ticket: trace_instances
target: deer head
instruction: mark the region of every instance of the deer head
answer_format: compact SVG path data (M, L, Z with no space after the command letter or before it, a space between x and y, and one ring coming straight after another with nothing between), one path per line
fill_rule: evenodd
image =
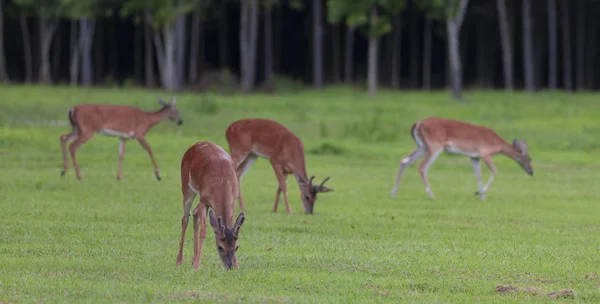
M244 213L239 214L233 226L229 228L224 225L222 217L215 218L215 214L210 209L209 216L210 223L214 230L217 249L220 258L225 269L229 270L234 267L234 260L236 260L236 252L239 246L238 246L237 242L240 229L245 219Z
M333 191L333 189L324 186L325 182L329 180L330 177L326 177L319 185L313 185L312 182L315 177L311 176L310 180L306 181L297 175L296 176L300 184L301 192L301 198L305 212L305 214L313 214L313 210L317 197L317 193L324 193Z
M180 125L183 123L179 112L177 108L176 107L176 100L174 95L169 103L164 102L161 98L157 96L158 101L159 103L163 108L163 110L167 111L167 115L168 119Z
M533 175L534 173L531 164L531 159L528 153L527 145L525 141L524 140L520 140L514 139L512 144L515 149L519 152L519 155L516 159L517 163L525 170L528 175Z

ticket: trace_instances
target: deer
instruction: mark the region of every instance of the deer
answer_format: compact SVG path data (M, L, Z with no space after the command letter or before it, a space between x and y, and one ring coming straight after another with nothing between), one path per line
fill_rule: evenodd
M184 123L176 106L176 100L174 95L169 103L164 102L161 98L157 97L160 106L159 110L151 112L144 111L137 107L124 105L94 104L82 104L68 109L68 116L72 130L71 132L60 136L63 161L63 169L61 173L61 177L65 175L69 167L66 145L70 142L69 150L78 181L82 179L76 155L78 149L96 134L119 138L119 159L116 179L121 181L123 159L125 152L125 142L130 139L136 139L148 153L154 168L156 180L161 181L160 173L151 148L144 136L154 126L162 121L169 120L180 126Z
M223 266L227 270L240 267L235 253L239 247L237 243L240 229L245 220L245 215L241 211L234 223L235 200L239 192L239 183L235 166L231 157L218 145L208 142L198 142L190 147L182 157L181 166L181 186L183 197L183 216L181 220L182 228L179 250L176 261L177 266L182 265L185 234L188 224L191 208L195 197L199 194L199 203L193 211L194 225L194 248L193 267L196 271L200 266L200 258L207 232L206 227L206 215L208 210L209 221L214 231L217 250Z
M472 166L478 183L478 189L475 193L481 200L485 200L485 195L496 176L497 171L492 159L493 155L502 154L516 161L528 175L533 176L534 172L531 163L532 159L529 155L526 141L516 139L510 144L500 137L496 132L489 128L460 121L433 117L429 117L413 124L410 133L417 146L413 152L401 159L395 183L391 193L393 198L396 195L401 178L406 168L420 158L424 156L423 160L419 165L418 169L427 193L431 199L435 198L427 177L429 167L443 151L452 154L458 154L470 157ZM483 186L480 164L481 159L490 170L491 175L486 184Z
M314 175L308 178L303 143L297 136L284 126L272 120L259 118L249 118L236 121L230 124L226 132L226 136L231 156L237 167L237 171L240 182L243 176L254 162L260 157L269 160L277 178L278 182L275 199L272 211L276 213L281 193L283 193L287 213L291 214L292 210L288 200L286 180L288 175L294 174L300 189L302 203L305 213L312 215L318 193L326 193L334 190L323 185L329 180L329 175L318 185L313 184ZM245 211L246 207L240 191L238 201L241 209Z

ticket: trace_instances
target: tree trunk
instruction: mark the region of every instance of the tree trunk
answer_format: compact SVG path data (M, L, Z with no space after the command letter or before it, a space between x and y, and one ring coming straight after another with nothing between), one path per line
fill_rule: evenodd
M561 10L560 10L562 14L561 19L562 38L563 54L563 74L564 90L568 91L572 91L572 75L571 52L570 26L569 9L569 1L565 0L561 0Z
M522 37L523 49L523 57L524 79L524 86L525 90L531 92L535 90L534 71L533 44L533 37L532 33L533 29L532 23L531 8L531 0L521 0L522 6L522 29L523 33Z
M488 84L487 83L487 73L490 68L490 65L493 65L493 61L487 61L487 45L492 42L487 39L489 35L487 31L488 30L483 21L475 27L476 43L476 65L477 69L476 78L476 83L479 88L486 88Z
M79 33L80 30L77 21L71 21L70 34L70 55L71 59L70 66L70 84L74 86L78 84L79 79L80 63L80 44L79 40L81 36Z
M323 87L323 17L322 0L313 0L312 3L313 31L313 87L320 89L324 88Z
M28 24L26 17L24 13L20 13L19 20L22 32L23 48L24 53L25 79L25 83L32 83L33 79L32 54L31 41Z
M144 55L145 63L145 84L146 88L154 88L156 85L155 81L154 66L154 53L152 39L153 41L152 32L150 12L146 11L144 17L144 40L145 48L144 46L145 56Z
M175 58L176 62L175 69L176 78L175 76L174 90L178 91L182 89L185 84L185 61L186 53L185 55L186 45L186 17L183 13L177 16L175 27ZM178 6L183 6L182 0L178 0Z
M60 25L57 25L57 29L55 35L55 37L52 43L51 58L52 56L51 63L51 71L52 77L55 81L60 82L60 75L61 51L62 37L60 27Z
M143 75L142 66L143 52L142 54L143 46L143 23L139 24L134 24L134 77L136 85L143 85Z
M464 18L464 17L469 0L460 0L459 7L456 14L452 19L449 15L446 20L448 43L448 54L449 62L453 97L457 100L462 101L462 88L463 84L462 81L462 65L460 55L460 31ZM452 9L453 2L448 2L449 9Z
M353 75L354 51L354 47L355 27L347 27L345 41L345 66L344 71L345 85L349 85L353 83Z
M113 82L118 82L119 75L118 64L118 53L117 40L116 29L117 17L112 16L108 21L109 25L109 32L108 36L109 46L109 54L108 58L109 62L109 77L111 77Z
M96 83L104 83L105 79L105 50L104 29L106 22L102 19L96 19L96 28L94 37L95 41L94 43L95 47L93 48L94 52L94 68Z
M221 7L221 14L219 18L219 25L218 29L219 41L219 56L220 68L223 69L228 68L229 62L228 58L229 54L228 49L228 22L226 12L227 14L227 5L224 0ZM245 0L245 2L250 1L254 1L252 0ZM249 5L245 3L244 5Z
M576 3L577 7L577 13L576 50L576 74L577 90L583 90L585 86L585 41L586 19L585 8L586 1L580 1L572 1L572 3Z
M201 56L201 52L203 55L204 45L200 46L203 41L202 37L203 33L202 24L202 7L198 4L194 12L192 17L192 21L190 43L190 58L188 74L189 83L193 85L198 83L198 72L201 68L199 62L203 62L203 56Z
M255 76L255 64L258 28L258 12L259 6L257 0L251 0L242 2L240 29L240 50L242 73L242 92L245 94L251 91L254 84Z
M273 70L273 37L272 16L272 12L271 7L266 7L264 14L264 50L264 80L265 84L270 85L272 80Z
M282 69L282 51L283 35L284 31L282 30L283 18L282 7L276 7L274 14L274 26L273 30L274 40L273 38L274 44L274 73L280 73Z
M39 38L41 42L40 51L40 63L39 72L40 82L44 84L51 84L52 82L51 66L50 51L52 43L58 22L55 20L51 20L46 17L41 16L39 19Z
M391 68L391 84L394 89L400 89L401 70L402 52L401 54L402 36L402 20L400 16L394 16L392 26L392 53L390 62Z
M428 18L426 18L425 21L424 33L423 56L423 90L431 90L431 72L432 50L431 52L432 46L432 21Z
M502 51L503 71L505 90L511 91L514 89L513 58L513 50L508 19L508 13L507 15L505 0L497 0L497 8L499 16L499 25L501 41L501 47Z
M587 68L586 71L586 86L588 90L596 90L596 84L595 79L597 75L596 71L597 61L596 56L598 52L597 50L598 48L596 33L597 33L597 18L589 18L590 22L589 20L587 35L588 36L587 41L589 41L589 45L586 49L586 60L585 60ZM594 17L596 12L590 12Z
M411 16L410 27L410 81L412 88L418 88L419 70L420 55L419 42L419 26L417 16L417 14L413 12L410 16Z
M0 82L9 82L9 78L6 66L5 50L4 43L4 15L3 0L0 0Z
M341 60L340 30L339 23L335 23L337 24L332 24L331 28L332 34L332 68L333 72L332 79L334 84L340 83L341 79L341 69L340 58Z
M155 32L155 41L157 53L157 57L159 60L159 70L161 77L162 87L168 91L175 91L177 84L176 63L176 54L175 50L176 46L176 38L175 27L172 23L164 26L163 31L164 43L164 47L159 34Z
M377 77L378 73L377 68L378 44L378 39L375 37L369 37L368 56L368 91L370 97L374 97L376 93L377 87ZM377 23L377 9L373 6L370 11L370 15L371 27L374 27Z
M548 58L548 67L549 71L548 76L548 88L551 90L556 90L558 82L558 62L557 39L557 28L556 5L556 0L547 0L548 20L548 49L549 53Z
M82 18L80 21L80 30L79 32L80 36L79 40L81 51L81 82L83 86L91 86L93 83L93 76L92 51L93 37L95 25L95 21L87 18Z

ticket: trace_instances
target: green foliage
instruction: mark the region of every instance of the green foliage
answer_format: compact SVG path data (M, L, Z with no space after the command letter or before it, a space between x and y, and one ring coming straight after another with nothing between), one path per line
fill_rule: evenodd
M200 5L203 1L193 0L127 0L123 5L119 14L123 17L126 17L136 15L141 15L147 10L150 14L152 18L152 24L154 28L159 29L171 24L175 21L178 16L188 14L194 9L196 5Z
M13 3L19 7L22 11L30 15L42 16L49 18L56 18L61 16L65 13L66 9L61 0L13 0Z
M362 29L366 26L366 30L360 31L368 37L378 38L392 31L391 16L399 14L403 11L406 5L406 0L362 0L358 1L334 0L327 0L328 14L327 18L330 23L336 23L345 20L346 24L351 27L356 27ZM370 13L372 8L377 8L377 18L370 20Z

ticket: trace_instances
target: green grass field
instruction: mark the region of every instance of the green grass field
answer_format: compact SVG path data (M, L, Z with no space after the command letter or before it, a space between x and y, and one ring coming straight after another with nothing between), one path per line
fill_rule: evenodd
M159 125L147 134L164 180L156 181L148 155L136 141L128 141L121 182L115 180L118 157L118 139L97 135L77 152L84 180L78 181L72 168L63 178L59 176L63 164L58 136L69 131L66 109L78 103L107 103L136 105L146 110L157 110L156 93L167 99L166 93L138 90L53 88L17 86L0 89L0 302L78 302L108 303L157 302L331 303L414 302L425 303L600 302L600 192L597 184L600 179L600 105L597 94L507 94L496 92L469 92L470 105L451 102L447 93L380 92L376 99L369 99L364 92L333 88L325 91L275 95L230 96L182 94L176 98L185 123L180 127L168 122ZM288 178L289 195L294 214L288 215L282 202L278 214L271 211L278 183L267 160L259 159L242 180L247 219L240 233L237 271L224 271L218 258L213 233L209 231L198 272L192 270L192 225L188 226L183 267L175 267L182 209L179 173L180 159L188 147L199 141L213 141L228 150L224 134L229 122L246 117L263 117L278 120L300 136L305 145L308 171L318 182L329 175L333 192L320 195L313 216L304 215L295 179ZM430 116L459 119L492 127L505 139L524 138L528 143L536 176L528 177L516 163L502 155L495 158L499 173L483 203L473 194L477 186L468 157L443 155L432 165L429 176L436 199L428 199L415 164L407 170L396 198L389 196L400 159L415 148L408 130L415 121ZM547 294L565 290L573 291L556 300ZM517 291L497 292L498 285L517 287ZM484 179L490 174L483 165Z

